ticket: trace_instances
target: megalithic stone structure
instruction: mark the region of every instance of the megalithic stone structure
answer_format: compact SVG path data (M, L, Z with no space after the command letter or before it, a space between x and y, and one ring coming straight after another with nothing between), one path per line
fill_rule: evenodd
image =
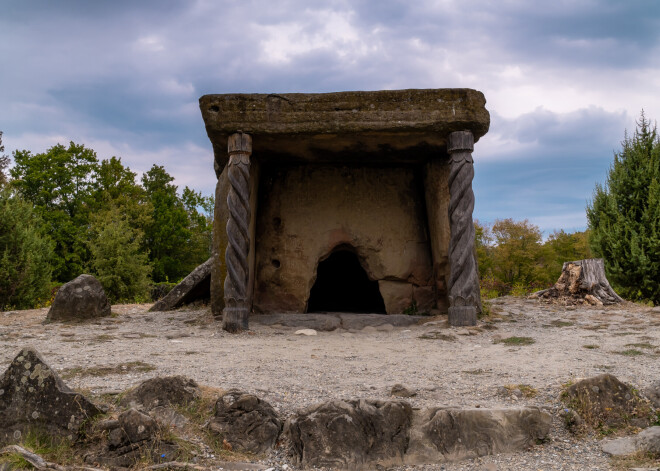
M251 136L245 133L239 132L228 137L228 177L230 185L227 201L229 212L229 218L226 227L228 242L225 254L226 274L224 285L224 293L225 303L222 326L224 330L231 332L238 332L248 329L248 318L251 305L248 294L248 280L249 268L248 259L250 244L249 228L250 220L250 158L252 151L252 143Z
M474 175L472 152L474 147L474 138L471 131L458 131L450 134L447 143L447 150L450 156L450 165L449 184L450 196L449 213L451 234L449 251L450 273L448 285L450 306L449 311L449 324L455 326L476 325L479 285L477 269L474 253L475 230L472 217L475 200L472 188L472 182Z

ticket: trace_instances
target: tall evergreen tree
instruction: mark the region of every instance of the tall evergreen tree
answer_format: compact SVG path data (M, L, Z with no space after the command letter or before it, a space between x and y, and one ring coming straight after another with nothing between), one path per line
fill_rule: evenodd
M657 126L652 126L642 111L633 136L625 135L621 152L615 154L605 185L596 184L593 200L587 207L588 224L591 231L590 244L593 252L598 256L604 258L607 276L621 295L630 299L649 300L660 305L660 143L657 132Z

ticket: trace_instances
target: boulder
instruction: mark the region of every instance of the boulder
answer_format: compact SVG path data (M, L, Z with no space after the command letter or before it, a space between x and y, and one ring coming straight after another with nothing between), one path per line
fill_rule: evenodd
M191 303L198 300L205 300L210 299L211 270L214 258L212 257L196 268L178 284L170 290L168 294L156 302L149 310L151 312L173 310L183 305Z
M660 409L660 381L656 381L644 389L644 394L650 401L656 409Z
M31 428L38 428L50 436L76 439L84 422L100 413L99 409L82 395L69 389L58 376L43 360L37 351L27 348L19 353L9 366L0 380L0 445L20 442L23 434Z
M199 386L194 380L181 376L171 376L169 377L158 377L149 379L143 382L134 389L130 390L121 400L121 405L125 407L133 407L140 406L146 410L150 410L159 406L180 405L185 405L200 397L201 393Z
M98 280L91 275L83 274L60 287L50 308L47 315L47 321L74 320L79 320L95 318L107 316L111 315L111 308L102 286Z
M400 397L407 398L416 396L417 392L413 389L407 388L406 386L397 383L391 388L390 395Z
M132 408L121 414L118 418L118 427L111 430L108 437L108 441L111 448L117 448L131 444L137 444L153 438L158 429L156 421L149 416Z
M568 407L576 411L586 424L594 428L618 428L630 426L643 427L648 426L651 420L651 405L644 399L630 386L620 381L611 374L603 374L598 376L582 380L568 387L562 394L561 399Z
M419 464L443 461L452 461L499 453L509 453L525 449L548 437L552 422L551 415L534 406L514 409L474 409L430 408L416 413L410 435L410 445L406 455L406 464Z
M236 390L230 390L221 396L216 403L214 416L210 421L208 426L211 431L219 435L231 445L232 449L257 453L264 453L274 447L282 429L282 422L275 411L269 403L251 394Z
M408 444L408 431L412 422L412 407L404 401L361 400L331 401L301 410L288 420L285 426L285 432L291 443L295 461L305 467L324 467L342 469L378 464L401 463Z
M603 452L609 455L618 456L628 455L639 452L647 453L656 456L660 455L660 426L654 426L646 429L634 436L630 436L611 440L604 440L601 444Z

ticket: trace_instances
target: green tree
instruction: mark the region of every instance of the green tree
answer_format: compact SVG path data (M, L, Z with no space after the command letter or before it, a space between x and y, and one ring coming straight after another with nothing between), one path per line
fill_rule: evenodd
M90 238L88 242L91 258L89 266L90 270L97 278L102 285L111 302L125 301L130 302L148 299L151 267L148 261L147 253L141 250L143 235L142 231L132 226L129 221L129 217L124 213L120 207L114 206L92 216L90 228Z
M32 205L13 193L9 187L0 188L0 310L11 308L31 308L39 301L47 298L49 294L52 269L49 262L52 256L52 244L48 237L43 233L42 221L33 210Z
M541 243L542 236L539 228L526 220L517 222L509 218L501 220L496 220L492 227L494 246L492 252L492 272L495 279L511 287L518 286L525 290L530 290L549 283L543 275L543 267L545 263L546 255Z
M43 153L33 155L30 151L14 151L15 166L9 171L13 179L12 184L26 201L30 201L44 221L50 235L55 242L55 254L53 260L53 274L58 281L67 282L82 273L89 258L86 241L93 187L99 169L96 153L92 150L71 142L68 149L59 144L52 147Z
M211 253L212 247L212 235L214 203L214 198L202 196L201 192L197 192L191 189L186 186L182 193L181 199L188 215L190 236L191 238L189 245L189 258L195 261L195 266L207 260Z
M2 136L4 132L0 131L0 190L7 182L7 177L5 172L8 167L10 162L9 157L3 154L5 149L2 143Z
M642 111L633 136L624 135L622 150L614 155L614 161L610 168L605 185L596 184L592 202L586 206L591 248L596 255L604 259L608 278L622 296L636 300L650 300L660 305L660 143L657 132L657 126L652 126Z
M145 228L145 246L149 249L153 272L152 277L155 282L170 281L175 281L185 276L197 266L197 261L188 258L187 245L191 238L188 215L185 207L177 194L177 186L171 183L174 179L165 171L164 167L153 164L151 169L142 176L142 183L152 207L152 214L151 223Z
M552 233L548 238L544 245L547 250L547 255L545 271L546 271L544 278L550 280L556 280L559 278L564 262L586 259L592 257L591 251L588 243L589 231L570 233L560 230Z

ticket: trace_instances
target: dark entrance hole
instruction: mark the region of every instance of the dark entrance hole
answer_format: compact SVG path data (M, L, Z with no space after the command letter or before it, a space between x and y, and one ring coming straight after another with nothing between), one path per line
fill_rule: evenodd
M334 252L326 259L320 262L317 269L317 279L311 290L308 306L308 312L344 312L367 313L385 313L385 306L376 281L371 281L360 264L355 253L348 250L339 250Z

